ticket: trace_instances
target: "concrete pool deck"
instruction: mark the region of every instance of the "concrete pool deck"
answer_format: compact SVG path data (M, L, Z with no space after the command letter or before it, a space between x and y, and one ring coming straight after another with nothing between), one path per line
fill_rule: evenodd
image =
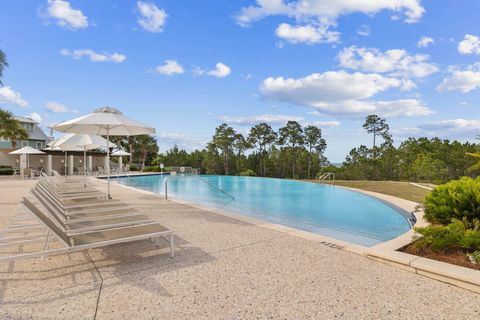
M0 319L57 319L61 318L86 319L305 319L478 319L480 315L480 295L345 251L291 234L163 199L112 184L112 195L142 210L176 233L178 246L175 259L169 258L167 245L157 248L147 241L119 245L72 254L0 264ZM35 182L0 179L0 227L8 223L16 212L18 202ZM104 189L104 183L96 182L98 187Z

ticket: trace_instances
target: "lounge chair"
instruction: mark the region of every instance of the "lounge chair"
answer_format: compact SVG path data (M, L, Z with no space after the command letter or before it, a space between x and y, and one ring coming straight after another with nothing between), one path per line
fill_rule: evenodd
M17 246L26 242L45 241L44 249L40 251L25 253L21 253L11 256L1 256L0 261L7 261L40 257L79 251L107 246L114 244L143 240L147 239L158 240L160 237L166 239L170 244L170 256L174 258L174 236L172 232L163 226L157 223L153 223L145 225L138 225L114 228L97 231L86 232L79 234L69 235L41 210L27 198L23 198L21 205L38 220L39 223L44 226L48 233L36 234L29 236L20 236L7 238L3 238L0 247ZM50 235L52 235L62 244L63 248L52 249L48 249L48 244L50 240Z
M33 197L46 209L52 221L55 221L60 228L68 235L77 234L106 229L114 228L137 225L143 224L142 225L157 223L144 214L134 209L125 210L96 211L92 211L88 213L74 214L70 214L58 207L52 202L49 201L48 197L39 190L33 189L32 192Z

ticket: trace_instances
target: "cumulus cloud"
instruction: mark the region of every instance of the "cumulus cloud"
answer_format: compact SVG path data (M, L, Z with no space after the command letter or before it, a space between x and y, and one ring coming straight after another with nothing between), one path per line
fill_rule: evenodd
M77 49L72 51L67 49L63 49L59 52L64 56L69 56L73 58L78 60L85 56L89 58L93 62L109 62L120 63L126 60L126 56L122 54L116 53L111 54L106 52L98 53L90 49Z
M328 26L323 25L317 26L310 25L298 26L293 26L286 23L282 23L277 27L276 31L276 35L280 38L288 42L293 43L304 43L308 44L327 43L335 43L339 42L340 33L328 29Z
M203 139L195 138L188 136L184 134L173 132L162 132L158 134L157 139L162 149L168 149L176 145L177 146L182 149L190 150L201 149L205 147L207 139Z
M463 93L467 93L480 87L480 67L479 63L474 65L468 66L465 70L461 70L454 67L450 69L450 75L443 79L442 83L437 86L437 91L459 91Z
M215 69L211 70L206 70L202 68L198 67L194 68L193 73L193 74L197 76L206 75L213 76L219 78L223 78L231 74L231 68L226 65L220 62L216 64Z
M283 35L285 40L295 43L303 42L310 43L335 42L338 40L339 33L329 29L336 26L337 20L341 16L353 13L361 13L369 15L373 15L381 11L386 10L393 11L399 13L404 13L406 22L411 23L416 22L421 19L425 11L421 5L419 0L359 0L355 1L349 0L293 0L289 1L279 0L257 0L257 4L242 8L239 14L235 17L238 24L242 26L247 26L254 22L269 16L280 15L295 18L297 22L301 22L302 25L293 26L286 24L281 24L277 29L277 35Z
M316 106L325 102L331 102L355 99L364 99L369 98L376 94L391 88L400 88L403 84L401 80L393 78L385 77L379 74L349 73L345 71L330 71L323 73L315 73L303 78L298 79L278 77L277 78L269 77L263 81L260 87L260 92L265 97L301 105Z
M430 37L424 36L423 35L417 43L417 47L420 48L424 48L430 46L430 45L435 43L434 39Z
M48 101L45 106L48 111L55 113L69 113L67 112L77 113L77 111L70 108L65 105L58 102L52 101Z
M312 107L326 114L347 115L355 115L371 113L375 112L384 116L410 116L427 115L434 112L417 99L408 99L389 101L374 101L370 100L374 95L393 88L399 89L410 88L412 84L407 80L402 80L377 74L349 73L345 71L328 71L330 72L312 74L303 78L296 79L279 77L275 78L271 77L264 80L260 86L260 92L265 98L290 104Z
M479 132L480 124L480 119L449 119L445 120L437 121L419 125L418 128L421 129L422 133L426 135L435 136L442 136L447 137L451 136L457 138L463 136L467 138L473 138Z
M289 121L301 121L305 118L298 116L289 115L271 114L261 114L263 115L243 116L220 116L219 118L220 120L229 124L244 125L254 125L263 122L268 123L274 125L280 125L284 124Z
M159 8L154 4L141 1L137 1L137 6L140 16L137 20L140 26L145 30L151 32L162 32L164 27L166 23L166 20L168 16L164 9Z
M355 1L347 0L338 0L334 1L328 0L299 0L286 2L282 0L257 0L257 4L253 6L244 7L236 17L237 22L241 25L247 25L253 22L272 15L284 15L301 19L309 19L313 18L324 21L332 21L343 15L354 13L363 13L369 15L373 15L381 11L386 10L397 12L404 12L406 23L411 23L416 22L421 19L425 11L421 5L420 0L359 0Z
M66 27L74 30L88 27L89 24L88 19L82 12L81 10L72 8L68 1L60 0L48 0L45 16L52 19L56 20L57 24L63 27Z
M34 112L30 114L29 117L30 118L37 123L41 123L42 121L42 117L36 112Z
M457 49L460 54L465 55L473 54L480 55L480 38L477 36L466 34L463 40L458 44Z
M173 60L165 60L165 64L158 66L155 68L155 72L156 72L163 75L169 75L180 74L184 73L184 71L183 66L178 63L177 61Z
M10 87L6 86L8 87L0 87L0 103L10 105L18 106L24 108L29 106L28 102L23 99L20 94L20 93L16 92Z
M360 48L355 46L351 46L342 50L337 57L341 67L368 72L382 73L386 73L395 76L422 78L431 75L439 70L434 64L428 63L429 55L409 55L404 49L393 49L383 52L375 48Z

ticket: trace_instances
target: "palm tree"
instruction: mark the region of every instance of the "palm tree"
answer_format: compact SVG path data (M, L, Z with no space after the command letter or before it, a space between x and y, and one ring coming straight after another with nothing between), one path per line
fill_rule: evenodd
M3 72L4 68L8 66L8 64L5 53L1 50L0 51L0 85L4 86L1 80L3 76Z
M6 110L0 109L0 136L2 137L9 138L14 149L17 147L17 139L23 140L28 139L28 133L25 128L23 128L20 124L14 117L12 113Z

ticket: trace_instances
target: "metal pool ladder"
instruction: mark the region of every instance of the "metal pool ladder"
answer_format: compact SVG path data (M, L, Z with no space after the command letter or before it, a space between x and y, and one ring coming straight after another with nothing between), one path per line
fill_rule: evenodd
M322 181L332 181L334 185L335 183L335 174L331 172L327 172L323 174L318 178L318 179Z
M235 201L235 197L226 192L222 189L215 185L204 179L198 175L197 176L199 179L215 189L224 194L230 198ZM168 176L165 180L164 184L165 192L165 199L168 200L168 184L169 178Z

